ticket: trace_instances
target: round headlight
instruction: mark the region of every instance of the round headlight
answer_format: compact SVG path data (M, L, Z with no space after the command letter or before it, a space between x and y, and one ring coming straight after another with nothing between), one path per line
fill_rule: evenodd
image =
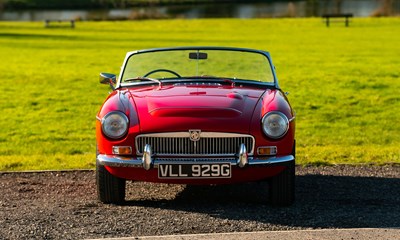
M289 128L289 122L287 117L283 113L273 111L275 112L270 112L264 115L264 116L262 120L262 127L265 134L269 137L275 139L277 139L284 136L287 132Z
M124 114L121 112L109 112L102 120L102 130L105 135L110 138L114 139L118 139L122 137L127 133L129 124L128 117Z

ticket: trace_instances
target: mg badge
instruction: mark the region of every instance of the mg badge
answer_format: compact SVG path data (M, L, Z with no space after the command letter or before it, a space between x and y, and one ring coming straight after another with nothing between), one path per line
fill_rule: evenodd
M198 141L200 140L201 130L189 130L189 136L191 141Z

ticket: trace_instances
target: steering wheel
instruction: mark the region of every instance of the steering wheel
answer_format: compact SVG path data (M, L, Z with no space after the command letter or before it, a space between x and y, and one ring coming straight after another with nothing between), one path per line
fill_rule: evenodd
M181 78L181 76L177 73L174 71L167 69L157 69L153 70L145 74L143 77L147 77L152 74L159 72L167 72L172 74L178 77L179 78Z

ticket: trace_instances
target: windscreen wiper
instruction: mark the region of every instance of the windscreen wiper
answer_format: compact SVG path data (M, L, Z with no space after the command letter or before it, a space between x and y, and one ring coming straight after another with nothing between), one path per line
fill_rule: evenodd
M122 80L125 82L129 82L144 81L151 81L159 84L159 86L162 86L162 82L158 79L146 77L133 77L135 78L130 78Z

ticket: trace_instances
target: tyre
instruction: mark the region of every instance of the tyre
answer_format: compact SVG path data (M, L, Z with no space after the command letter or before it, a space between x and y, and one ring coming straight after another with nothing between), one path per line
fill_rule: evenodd
M121 204L124 202L125 198L126 180L114 176L107 171L104 166L100 165L97 162L96 167L96 178L98 197L100 201L104 203Z
M269 182L269 201L272 206L282 207L289 206L293 204L295 199L295 161L293 161L286 167L287 168L278 175L271 178ZM293 150L293 156L295 156L295 144Z

